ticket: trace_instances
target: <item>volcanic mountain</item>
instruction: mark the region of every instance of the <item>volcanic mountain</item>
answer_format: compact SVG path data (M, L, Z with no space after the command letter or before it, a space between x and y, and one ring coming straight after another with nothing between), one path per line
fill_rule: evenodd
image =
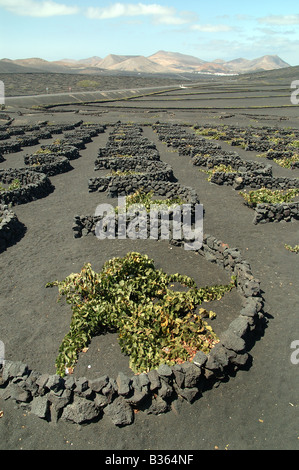
M39 58L19 59L15 60L5 59L0 60L0 73L78 73L82 74L87 73L101 73L107 71L115 72L155 73L153 74L164 73L191 73L228 74L235 73L240 74L251 72L282 69L291 66L276 55L268 55L252 60L242 58L226 61L219 59L209 62L190 55L160 50L154 54L148 57L140 55L120 55L110 54L103 59L97 56L79 60L69 59L65 59L57 61L48 61Z

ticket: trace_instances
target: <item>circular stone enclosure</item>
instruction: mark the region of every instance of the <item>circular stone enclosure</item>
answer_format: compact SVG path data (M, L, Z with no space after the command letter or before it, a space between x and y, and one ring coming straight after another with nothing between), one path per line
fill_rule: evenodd
M46 196L51 193L54 189L50 180L45 174L25 169L8 169L6 170L0 170L0 183L4 188L4 190L0 192L0 203L5 205L10 204L15 205L27 203Z

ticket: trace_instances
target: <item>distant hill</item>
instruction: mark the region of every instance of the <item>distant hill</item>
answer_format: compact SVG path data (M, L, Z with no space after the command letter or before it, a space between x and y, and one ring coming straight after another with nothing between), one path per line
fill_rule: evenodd
M205 63L206 62L196 57L175 52L160 51L148 57L148 59L154 62L163 67L168 69L168 71L179 72L192 72L197 67Z
M4 59L0 60L0 73L28 73L39 72L39 70L32 67L27 67L19 65L18 65L13 61L9 59Z
M97 56L95 56L85 59L77 60L79 61L72 59L64 59L57 61L51 62L52 64L56 64L61 66L74 68L95 67L102 61L102 58L101 58Z
M176 63L175 67L176 71L189 71L205 73L244 73L253 72L261 70L271 70L289 67L287 63L281 59L276 55L271 56L269 55L251 60L240 58L226 62L220 59L210 62L204 61L193 57L176 54ZM164 54L173 54L171 53L161 53L164 51L161 51L150 58L155 61L158 59L159 63L167 63L163 59ZM169 60L173 56L169 55Z
M158 51L158 52L149 57L149 59L173 71L178 72L227 73L245 73L260 70L270 70L288 67L290 66L276 55L271 56L269 55L251 60L240 58L226 62L221 59L217 59L211 62L204 61L193 56L170 52L162 51Z
M240 80L245 81L250 81L254 79L254 81L259 81L263 83L270 81L273 83L282 84L286 84L290 87L291 81L298 80L299 74L299 66L294 66L286 67L281 69L262 71L257 71L253 73L252 72L243 74L237 78ZM253 77L254 74L254 78Z
M55 63L56 62L50 62L43 59L37 58L30 58L26 59L18 59L13 61L16 65L23 66L30 68L38 69L40 71L48 73L69 73L69 67Z
M169 69L165 68L160 65L153 62L147 58L143 56L136 56L128 58L128 59L115 64L108 69L110 70L114 70L130 72L151 73L169 73Z
M235 71L240 73L245 72L250 72L262 70L274 70L288 67L291 66L276 55L267 55L256 59L251 60L243 59L238 59L227 62L225 64L230 70Z
M95 56L85 59L83 59L79 60L79 62L82 66L97 67L99 63L103 60L101 57L97 56Z
M98 66L104 69L110 69L127 60L138 56L126 55L119 55L109 54L109 55L99 62Z
M272 70L277 70L289 67L291 66L276 55L267 55L256 59L250 60L243 58L238 58L230 61L226 61L219 59L209 62L190 55L160 50L149 57L128 55L120 55L110 54L103 59L97 56L79 60L65 59L57 61L49 61L39 58L18 59L16 60L4 59L0 60L0 73L87 73L101 73L106 71L117 72L160 73L166 74L177 73L198 73L221 74L242 74L252 72Z

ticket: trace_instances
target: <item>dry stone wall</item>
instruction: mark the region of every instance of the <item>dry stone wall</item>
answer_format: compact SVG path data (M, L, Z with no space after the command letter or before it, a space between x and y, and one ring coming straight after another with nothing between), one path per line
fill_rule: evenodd
M126 126L120 124L115 126L108 139L105 149L100 149L98 157L95 162L95 170L109 167L112 170L126 173L123 175L112 175L90 178L88 186L90 192L101 191L108 191L108 196L115 197L118 195L126 195L131 193L142 187L154 189L155 182L164 181L174 181L173 171L170 166L160 161L159 154L154 143L150 141L142 135L142 128L136 125ZM148 154L155 158L148 159Z
M43 173L49 177L54 176L58 174L64 173L73 169L69 161L66 157L55 154L38 154L33 155L28 155L24 157L24 162L28 169L29 170L41 173Z
M20 183L20 187L16 189L6 190L0 192L0 203L6 205L10 204L15 205L24 204L46 196L52 192L54 188L49 178L45 174L24 169L10 169L6 170L0 170L0 183L7 185L11 184L16 180Z
M242 308L237 317L220 336L220 340L208 354L198 351L192 361L172 366L164 364L158 368L138 375L129 376L120 371L116 377L100 376L91 380L71 375L65 377L32 370L27 364L21 362L5 361L0 366L0 395L3 400L13 399L18 406L50 422L65 421L80 424L88 423L100 419L104 415L110 418L113 424L120 427L132 424L135 416L134 410L138 409L148 414L161 414L170 410L173 400L181 397L190 403L201 396L204 391L215 384L225 380L239 369L246 368L250 362L249 350L265 325L266 321L263 298L259 280L254 277L250 265L238 249L234 249L211 235L204 234L202 247L195 252L224 269L230 274L235 276L237 289L242 299ZM195 204L199 203L198 196L194 190L171 181L151 180L156 195L169 197L181 197L189 203ZM76 237L93 232L96 219L77 215L73 229ZM132 126L124 128L117 124L115 135L132 130ZM186 240L169 239L171 244L183 245ZM36 178L48 178L42 173L26 172L27 176L34 173ZM115 187L115 192L111 194L116 196L119 188ZM141 133L137 125L134 131ZM15 173L9 176L16 177Z
M179 396L191 403L202 395L203 391L218 382L225 381L230 374L245 367L250 360L248 350L255 338L260 332L266 320L263 310L264 303L259 280L253 277L250 265L237 249L231 249L221 241L209 235L205 235L203 245L198 253L227 270L236 276L237 287L243 299L243 306L238 316L220 336L220 340L207 356L199 350L191 362L169 366L165 364L146 373L129 376L121 372L114 378L105 375L89 380L84 377L77 378L71 375L64 378L58 376L31 370L26 363L5 361L0 373L0 394L3 400L13 399L18 405L45 420L55 422L59 419L74 423L81 424L100 419L105 414L110 418L113 424L120 427L132 424L134 420L134 409L139 409L148 414L161 414L170 410L172 402Z
M5 249L19 240L26 233L26 228L18 219L8 206L28 203L51 193L54 189L49 177L72 170L70 161L80 157L79 149L83 147L99 134L105 132L105 125L79 122L54 125L46 121L33 125L28 125L19 126L13 125L13 120L0 127L0 162L6 160L2 154L13 153L17 152L28 146L39 144L39 139L50 138L57 135L62 137L47 145L41 145L40 150L33 154L23 157L26 168L16 169L0 170L0 182L1 186L0 197L1 210L0 215L0 251Z
M21 239L24 234L26 230L24 225L19 220L17 216L8 206L4 205L0 205L0 253L6 250L6 248L12 245Z
M185 127L159 123L153 126L160 140L177 149L181 156L189 156L192 160L193 165L210 169L222 164L232 167L234 172L217 171L211 175L211 183L231 186L236 190L247 188L251 190L263 188L274 190L283 190L299 188L299 178L274 177L272 171L272 165L253 161L242 160L237 152L224 151L220 144L203 137L188 133ZM269 159L282 157L285 153L285 145L292 143L294 138L299 138L299 133L295 130L272 129L268 127L245 129L233 126L229 129L225 128L225 132L222 136L223 127L207 131L207 135L213 137L217 131L217 140L229 140L232 146L240 145L240 134L244 148L249 151L268 151L267 155ZM255 210L253 224L298 220L298 202L281 204L258 204ZM275 145L275 151L270 150ZM202 126L203 130L209 126ZM269 140L269 135L273 140Z
M283 220L287 222L290 222L295 220L299 220L299 202L290 202L292 203L268 204L258 204L255 210L255 215L253 221L254 224L262 223L279 222Z

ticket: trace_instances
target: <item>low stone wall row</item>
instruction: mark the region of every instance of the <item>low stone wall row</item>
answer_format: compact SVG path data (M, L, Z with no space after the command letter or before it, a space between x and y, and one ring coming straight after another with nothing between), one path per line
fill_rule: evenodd
M13 141L9 141L7 142L0 142L0 154L2 155L7 154L20 152L22 149L21 142Z
M129 156L130 157L102 157L96 159L94 169L95 171L109 169L114 170L127 171L131 170L140 171L149 168L160 168L166 164L160 162L158 158L151 160L146 157L142 156L137 156L133 157Z
M179 197L189 203L197 203L198 199L195 190L190 187L186 187L180 184L169 181L159 180L155 179L152 175L137 175L129 181L128 181L127 177L118 180L116 185L110 185L108 189L107 196L112 198L116 198L119 196L125 196L131 194L140 189L146 191L146 192L153 191L155 196L159 197L161 196L167 198L175 198Z
M83 124L83 121L81 120L76 123L68 123L52 124L48 122L46 124L46 129L50 131L52 133L50 134L57 135L62 134L62 133L67 131L71 131L79 127Z
M157 124L153 126L153 130L157 133L159 140L166 144L169 147L171 147L177 150L180 156L188 156L193 157L198 154L203 155L207 154L214 155L222 151L221 147L218 143L205 139L201 136L197 136L193 134L187 133L186 126L167 124Z
M220 340L208 354L198 351L192 361L170 366L165 364L154 370L129 377L120 371L116 379L106 375L90 380L83 377L77 378L72 375L65 377L32 371L25 363L5 361L0 374L0 396L5 400L12 399L20 406L43 419L56 422L60 419L66 421L79 424L88 423L100 419L104 414L109 417L114 424L119 427L132 424L134 420L134 410L138 409L148 414L160 414L169 411L173 401L180 397L191 403L201 396L203 392L214 384L227 380L230 374L247 366L250 360L248 352L256 336L260 334L266 320L263 311L263 301L259 280L254 278L250 266L237 249L231 249L225 244L210 235L205 235L203 246L198 252L209 260L218 264L236 276L237 288L243 299L243 306L238 316L220 336Z
M38 154L33 155L26 155L24 158L24 162L27 166L29 170L38 172L43 173L48 176L48 177L67 172L73 169L70 163L69 159L63 156L55 154Z
M91 143L92 139L100 134L105 132L105 126L87 126L84 129L80 128L72 132L65 133L61 139L60 138L56 139L60 142L57 144L51 144L46 146L42 146L42 148L47 148L53 151L53 147L63 147L70 146L74 147L78 150L82 150L86 148L86 144Z
M0 192L0 203L6 205L15 205L24 204L49 195L54 189L49 178L45 174L25 169L9 169L5 170L0 170L0 183L6 184L10 185L14 180L18 180L21 184L21 188Z
M216 133L217 137L217 140L231 141L231 145L240 145L241 141L246 151L266 151L274 147L277 150L284 150L287 144L291 143L295 139L299 139L299 133L297 129L283 129L276 127L265 126L259 127L244 127L228 125L230 126L216 126L204 125L200 126L196 125L193 129L204 129L213 128L207 135L213 137Z
M143 131L141 127L137 125L137 126L117 124L109 135L105 149L100 149L99 152L98 157L113 157L125 155L136 156L144 156L144 158L153 159L159 159L159 154L154 143L142 135Z
M109 239L123 238L140 239L171 240L174 236L172 232L176 231L176 236L180 238L182 233L186 233L190 225L194 231L195 217L195 207L191 204L184 213L179 205L177 214L173 208L167 208L163 218L163 211L161 207L155 212L147 213L144 217L142 213L143 208L139 206L139 210L132 210L128 209L126 213L118 216L114 212L110 212L113 222L105 215L85 215L75 215L72 229L75 238L80 238L84 236L91 235ZM190 237L190 242L195 241L195 234L192 240ZM138 234L136 231L136 224L138 229ZM188 220L188 225L185 221Z
M138 156L142 155L146 158L153 159L159 159L159 154L157 150L155 145L147 144L143 145L136 143L135 144L113 145L107 146L102 154L100 148L98 156L100 157L103 156L107 156L112 157L125 155Z
M190 215L192 223L195 212L195 206L200 203L197 193L193 188L184 186L178 183L150 180L148 185L144 187L138 184L132 191L133 193L137 189L143 188L146 192L153 191L153 198L159 199L163 198L172 199L179 198L184 201L185 204L189 204L191 209ZM75 238L80 238L83 236L92 235L96 235L96 226L102 217L94 215L75 215L72 229ZM109 195L114 198L131 194L131 192L118 192L117 188ZM131 221L129 214L126 221L128 226ZM115 232L117 235L117 217L115 217L116 223ZM150 218L147 221L147 228L150 224ZM160 223L158 226L159 234L161 229ZM169 210L169 216L171 221L171 210ZM128 184L126 188L128 191ZM134 218L136 215L133 215L133 220Z
M64 136L66 140L70 140L74 138L78 138L83 140L84 144L89 143L91 142L93 138L97 136L101 133L104 133L105 129L104 126L100 126L96 127L92 128L92 127L84 129L81 128L76 130L72 132L65 132Z
M74 160L80 157L79 149L75 146L68 144L70 143L64 142L63 141L60 143L54 143L46 145L42 145L40 149L44 152L37 152L33 154L39 156L46 153L50 154L54 154L58 156L62 156L65 157L70 160Z
M132 193L140 188L149 188L160 191L160 187L156 189L155 182L163 181L167 182L175 180L171 166L161 161L159 154L154 143L142 136L142 129L138 126L127 126L118 124L110 134L105 149L99 149L98 157L95 162L95 170L107 168L122 172L133 170L137 174L117 175L109 175L101 177L90 178L88 184L89 192L104 191L108 191L108 196L111 197L123 196ZM147 157L148 153L153 157L149 159Z
M283 221L290 222L294 220L299 220L299 202L292 202L290 203L268 204L258 204L255 209L255 213L253 221L253 224L278 222Z
M40 128L36 125L37 131L29 135L25 135L25 131L23 127L19 128L11 128L6 133L6 137L10 138L11 136L15 136L14 140L0 140L0 155L15 153L20 151L25 147L38 145L40 139L49 139L53 137L53 135L61 135L64 133L62 141L63 145L72 145L83 150L85 148L85 144L91 142L93 137L95 137L101 133L105 132L105 126L99 125L82 125L79 129L78 126L82 124L81 120L78 124L68 124L50 125ZM65 131L73 130L71 132L65 132Z
M159 161L160 157L159 152L155 149L143 149L143 153L137 153L134 155L127 153L118 153L117 150L108 149L104 148L99 148L98 155L95 161L95 170L108 168L112 167L110 165L117 162L121 159L122 160L129 160L136 159L136 162L143 160L150 162L155 161Z
M88 182L88 188L89 192L97 192L108 191L108 197L115 197L115 194L120 195L124 195L133 192L138 188L142 187L146 188L154 186L156 181L166 181L164 182L174 181L173 169L168 165L161 162L157 162L153 165L148 165L146 170L141 168L142 173L138 174L118 175L106 175L108 176L90 178ZM120 163L116 168L122 170Z
M19 125L13 125L13 119L11 122L4 126L0 128L1 133L6 134L7 138L14 136L24 136L27 132L35 136L40 132L49 132L54 135L56 134L60 134L66 131L70 131L74 130L79 127L85 128L83 120L78 121L74 123L68 123L52 124L48 121L41 121L37 124Z
M0 129L0 141L6 140L10 139L10 134L6 131L1 131ZM25 132L23 131L22 133L24 134Z
M236 152L232 152L230 155L219 152L219 154L214 156L205 156L197 154L192 160L193 165L198 166L209 168L212 168L220 164L229 165L235 170L240 171L243 173L246 172L255 174L260 175L265 175L272 176L272 168L271 164L265 164L253 161L248 161L242 160Z
M237 190L242 189L245 187L249 187L253 189L259 189L264 187L269 189L276 190L283 190L290 189L299 188L299 178L277 177L273 177L266 174L261 174L261 171L255 172L240 172L235 173L225 172L215 172L211 178L211 182L220 185L227 185L232 186Z
M25 226L19 220L17 216L8 206L4 205L0 205L0 253L6 250L6 248L12 245L20 240L24 234L26 230Z
M149 160L143 156L137 156L135 157L117 157L97 159L95 162L95 171L109 169L113 171L122 171L120 172L130 171L151 173L162 172L169 172L169 178L174 179L173 171L170 165L163 162L159 160Z
M160 140L166 141L167 145L177 149L180 156L190 156L193 165L211 168L220 164L230 165L234 169L239 171L252 173L257 175L262 174L272 176L272 169L271 165L260 162L242 160L236 151L224 151L219 144L213 141L192 134L188 134L184 128L171 130L167 125L165 131L163 126L160 127L162 128L156 127Z

